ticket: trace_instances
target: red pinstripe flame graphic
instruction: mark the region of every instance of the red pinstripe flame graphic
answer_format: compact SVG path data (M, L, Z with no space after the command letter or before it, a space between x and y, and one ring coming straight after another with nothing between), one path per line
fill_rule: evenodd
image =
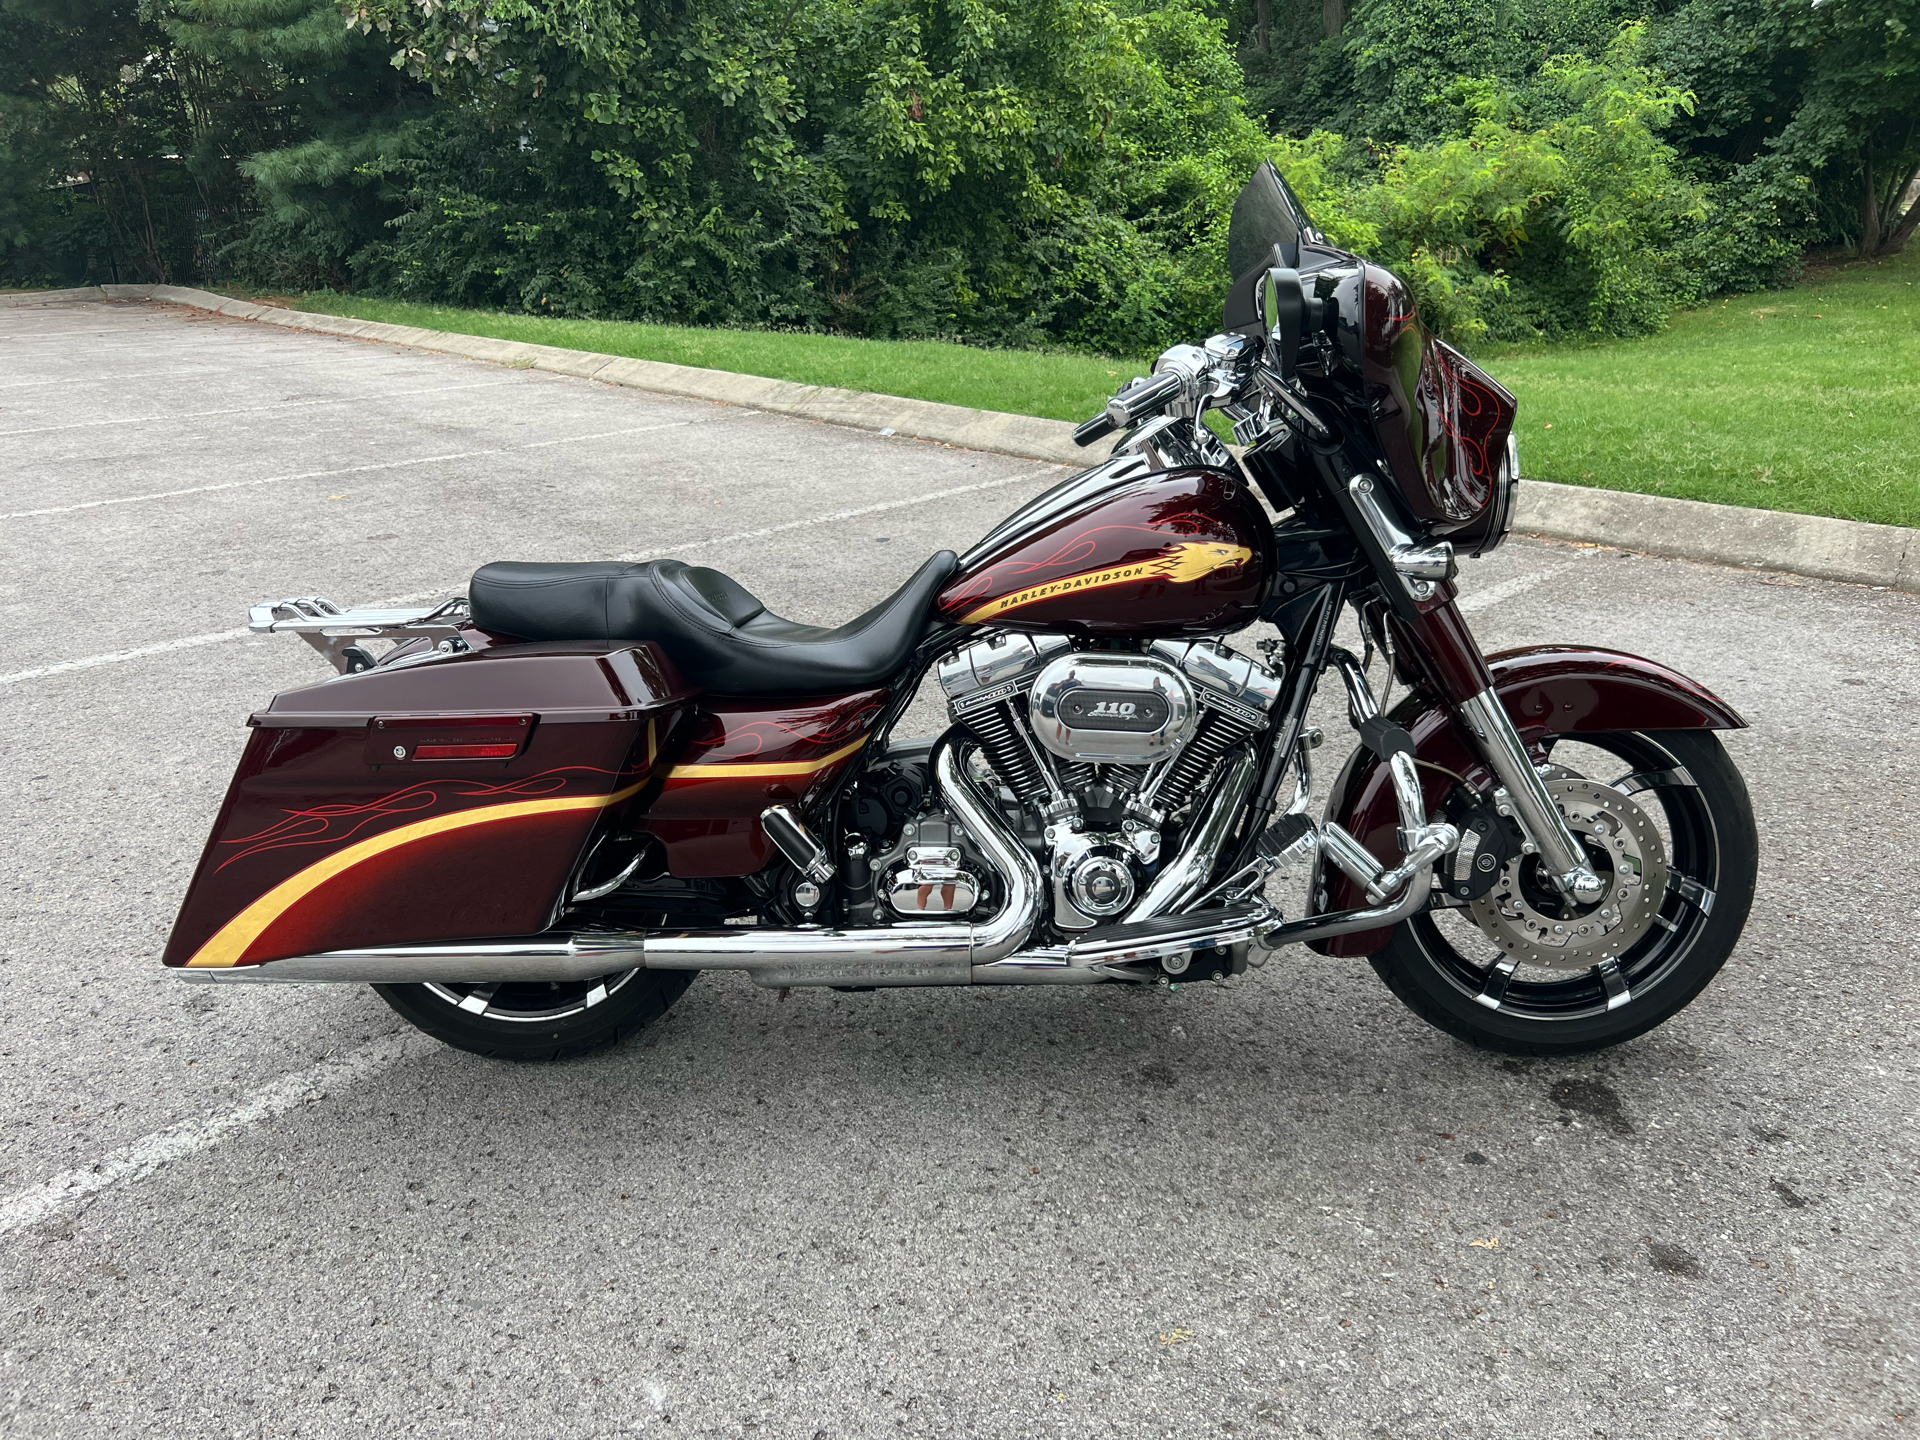
M1019 589L1018 581L1043 572L1068 570L1093 560L1104 549L1100 536L1139 535L1156 547L1165 546L1169 533L1198 534L1214 530L1213 520L1200 512L1191 510L1166 517L1153 526L1137 525L1109 525L1077 533L1045 557L1034 560L1005 560L969 578L952 593L948 602L951 609L1006 589Z
M551 795L566 788L572 778L607 776L613 780L611 790L646 773L648 767L627 771L615 771L577 764L498 784L456 779L423 780L367 802L325 804L283 811L282 819L255 833L222 841L222 845L242 847L222 860L216 871L245 858L270 850L344 843L376 823L389 817L429 812L450 800L495 800L506 796L529 798Z

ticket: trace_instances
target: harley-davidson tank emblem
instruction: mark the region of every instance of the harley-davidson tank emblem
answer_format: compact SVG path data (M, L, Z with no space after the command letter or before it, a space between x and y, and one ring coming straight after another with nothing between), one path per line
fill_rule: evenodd
M1055 596L1131 582L1161 579L1183 584L1193 583L1219 570L1235 568L1247 562L1253 556L1250 547L1214 542L1183 542L1168 546L1161 554L1150 559L1117 565L1033 585L989 601L962 615L961 624L982 623L1008 611Z

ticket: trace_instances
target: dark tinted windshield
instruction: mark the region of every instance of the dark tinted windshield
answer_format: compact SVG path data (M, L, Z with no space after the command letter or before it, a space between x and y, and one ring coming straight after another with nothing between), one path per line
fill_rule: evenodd
M1262 163L1234 203L1228 237L1228 266L1230 275L1238 279L1254 267L1271 263L1272 247L1281 246L1285 265L1298 265L1298 247L1302 238L1318 238L1301 206L1271 162Z

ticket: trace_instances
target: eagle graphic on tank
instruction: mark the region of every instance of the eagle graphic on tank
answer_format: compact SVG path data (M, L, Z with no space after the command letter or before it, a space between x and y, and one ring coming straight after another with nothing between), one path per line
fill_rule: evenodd
M1224 470L1201 468L1144 474L1121 460L1072 479L1023 507L974 547L936 601L941 616L956 623L1093 634L1166 635L1217 633L1245 625L1256 618L1266 584L1272 534L1266 513L1244 483Z

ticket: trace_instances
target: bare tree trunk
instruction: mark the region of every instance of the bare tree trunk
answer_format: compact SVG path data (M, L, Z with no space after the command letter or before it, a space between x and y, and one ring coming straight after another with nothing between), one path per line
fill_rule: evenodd
M1271 55L1271 0L1256 0L1255 8L1256 22L1257 48L1262 55Z
M1345 0L1322 0L1323 33L1328 37L1338 36L1343 31L1347 17L1347 8Z
M1862 183L1860 207L1861 236L1857 254L1862 259L1876 255L1880 242L1881 232L1878 199L1871 160L1871 150L1868 146L1862 152Z
M1879 256L1891 256L1900 252L1920 225L1920 165L1916 167L1895 194L1892 211L1887 217L1890 227L1879 248ZM1903 203L1905 208L1902 215L1899 208Z

